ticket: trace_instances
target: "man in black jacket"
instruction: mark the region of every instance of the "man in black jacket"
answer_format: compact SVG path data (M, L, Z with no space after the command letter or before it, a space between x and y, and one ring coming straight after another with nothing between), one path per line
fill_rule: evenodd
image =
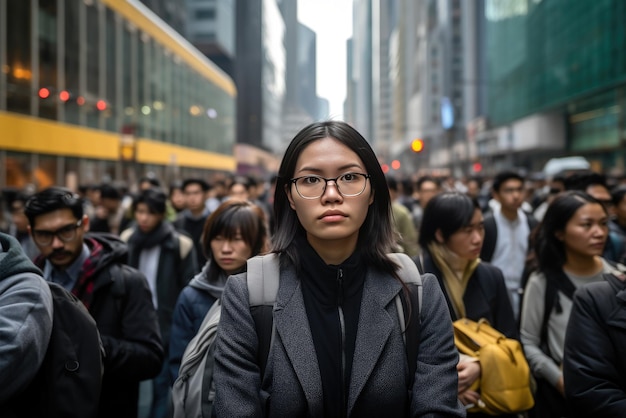
M140 272L125 265L128 249L123 242L110 234L88 234L90 220L83 212L83 205L78 196L65 188L53 187L36 194L27 201L25 213L29 220L29 230L42 255L35 261L43 271L45 279L59 284L79 298L87 308L98 326L105 352L103 383L99 409L99 417L137 417L138 390L140 381L151 378L158 374L163 360L163 352L156 312L151 301L151 293L145 278Z

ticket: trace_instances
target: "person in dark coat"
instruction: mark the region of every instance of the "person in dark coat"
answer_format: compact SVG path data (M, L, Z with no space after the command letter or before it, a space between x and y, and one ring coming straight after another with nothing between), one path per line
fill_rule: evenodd
M165 219L167 196L161 189L150 188L142 191L135 199L132 207L136 222L135 226L124 231L121 235L122 240L128 243L128 264L138 269L145 275L152 294L152 301L157 312L166 360L168 355L173 312L179 294L198 270L193 242L189 237L175 230L172 224ZM163 360L161 372L152 382L152 398L150 418L168 417L170 407L170 382L168 362Z
M604 275L606 281L589 284L576 291L566 333L563 367L564 383L566 399L570 404L573 417L622 417L626 412L626 287L624 274L618 271Z
M0 233L0 331L0 393L0 414L4 417L17 417L24 409L18 397L28 386L35 377L44 360L51 335L53 320L53 302L48 284L42 279L41 272L26 255L17 240L8 234Z
M395 246L390 201L385 178L376 156L366 140L347 123L334 121L312 123L298 133L288 147L280 167L274 198L274 211L277 222L272 244L279 262L279 283L273 311L274 336L263 375L260 370L260 341L250 309L246 272L231 276L226 283L222 297L221 316L216 338L214 379L216 390L214 406L218 417L376 417L459 417L466 415L457 398L457 352L454 346L452 326L441 291L432 275L424 275L422 305L419 309L421 320L418 336L402 324L395 301L401 293L409 297L407 286L398 275L400 268L388 253ZM414 364L409 364L404 337L418 338L419 350Z
M172 383L176 380L183 355L187 345L198 331L207 313L215 301L220 298L228 276L245 271L247 259L257 255L266 249L267 241L267 220L262 209L248 201L229 200L221 204L208 218L202 231L202 248L208 259L203 268L181 292L174 311L170 342L169 357L170 376Z
M419 242L423 252L418 262L426 273L433 273L437 278L445 297L452 320L466 318L476 321L484 318L497 330L509 338L520 340L518 330L502 273L498 268L483 262L479 258L484 236L483 215L480 207L476 200L460 192L445 192L432 198L425 208ZM459 397L462 403L480 405L480 394L468 388L481 374L480 362L463 355L459 365Z
M201 239L201 235L205 222L209 215L209 213L205 205L206 196L210 188L208 183L202 179L196 178L188 178L183 181L182 185L182 189L185 199L185 209L179 214L174 222L174 227L191 237L194 245L196 258L198 266L203 266L207 260L202 247Z
M79 298L93 317L100 333L105 353L103 382L99 410L99 417L137 417L137 406L139 381L157 376L164 356L156 313L151 301L150 292L144 276L138 271L125 265L128 247L118 238L109 234L89 234L89 218L84 214L81 200L68 189L53 187L35 194L26 202L25 213L29 220L29 230L41 253L35 262L42 270L45 279L59 284Z

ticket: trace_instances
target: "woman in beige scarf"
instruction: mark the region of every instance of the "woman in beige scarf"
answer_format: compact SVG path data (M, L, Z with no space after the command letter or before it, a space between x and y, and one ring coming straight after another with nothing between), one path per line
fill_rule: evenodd
M484 237L483 217L478 203L465 194L457 192L445 192L434 197L425 207L419 241L422 251L419 261L424 272L435 274L444 293L452 320L467 318L476 321L484 318L495 328L509 338L519 339L518 331L502 273L498 268L480 261L479 256ZM461 357L458 367L459 387L459 398L464 405L480 405L480 394L468 388L480 377L481 369L478 361Z

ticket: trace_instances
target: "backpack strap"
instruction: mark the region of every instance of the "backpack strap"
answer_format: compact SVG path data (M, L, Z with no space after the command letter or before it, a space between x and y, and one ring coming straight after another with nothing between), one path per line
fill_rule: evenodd
M273 321L273 310L279 285L280 272L279 265L279 259L276 253L273 253L262 256L257 256L252 258L247 261L247 280L250 310L254 320L256 329L259 347L258 351L257 362L260 368L261 376L264 375L271 346L275 337L275 327Z
M485 233L483 242L483 246L481 250L480 257L483 261L490 262L493 256L495 250L497 238L497 228L495 220L492 212L484 217L484 229Z
M273 305L275 301L279 285L279 262L277 254L272 253L264 256L255 256L247 261L247 280L249 295L249 302L251 307L266 305Z
M179 233L177 233L178 237L177 241L178 241L180 260L184 260L193 248L193 240L187 236Z
M405 331L403 336L409 369L410 383L409 388L413 385L417 363L417 358L419 349L419 345L421 322L421 313L423 289L421 276L417 266L414 261L404 254L400 253L393 253L388 256L402 267L397 272L399 276L407 286L409 291L410 309L408 309L406 295L402 290L396 298L396 305L398 312L398 316Z

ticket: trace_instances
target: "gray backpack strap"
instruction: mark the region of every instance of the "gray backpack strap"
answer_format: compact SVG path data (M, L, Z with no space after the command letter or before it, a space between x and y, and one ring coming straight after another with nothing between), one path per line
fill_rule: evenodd
M254 320L259 345L257 360L260 370L261 378L263 378L267 364L270 350L274 340L276 331L273 320L273 310L278 290L280 274L279 259L276 254L272 253L264 256L257 256L252 258L247 261L247 281L249 296L250 311Z
M249 301L250 307L265 305L273 305L275 301L279 285L279 261L276 254L272 253L264 256L255 256L247 261L247 280L249 295Z
M404 308L407 302L402 291L396 296L395 301L399 319L403 330L403 337L405 344L405 348L409 370L410 382L409 389L413 386L416 372L420 338L421 322L422 296L423 291L421 275L414 261L405 254L399 253L393 253L388 255L401 267L398 271L398 275L406 284L409 290L409 299L413 308L410 312L410 319ZM417 310L414 308L417 303Z
M421 276L417 266L413 260L404 253L390 253L389 255L391 259L401 266L401 268L398 272L398 274L405 284L413 284L417 287L419 308L419 312L421 313L423 290ZM403 312L399 310L399 316L403 318ZM396 304L400 302L397 300Z

